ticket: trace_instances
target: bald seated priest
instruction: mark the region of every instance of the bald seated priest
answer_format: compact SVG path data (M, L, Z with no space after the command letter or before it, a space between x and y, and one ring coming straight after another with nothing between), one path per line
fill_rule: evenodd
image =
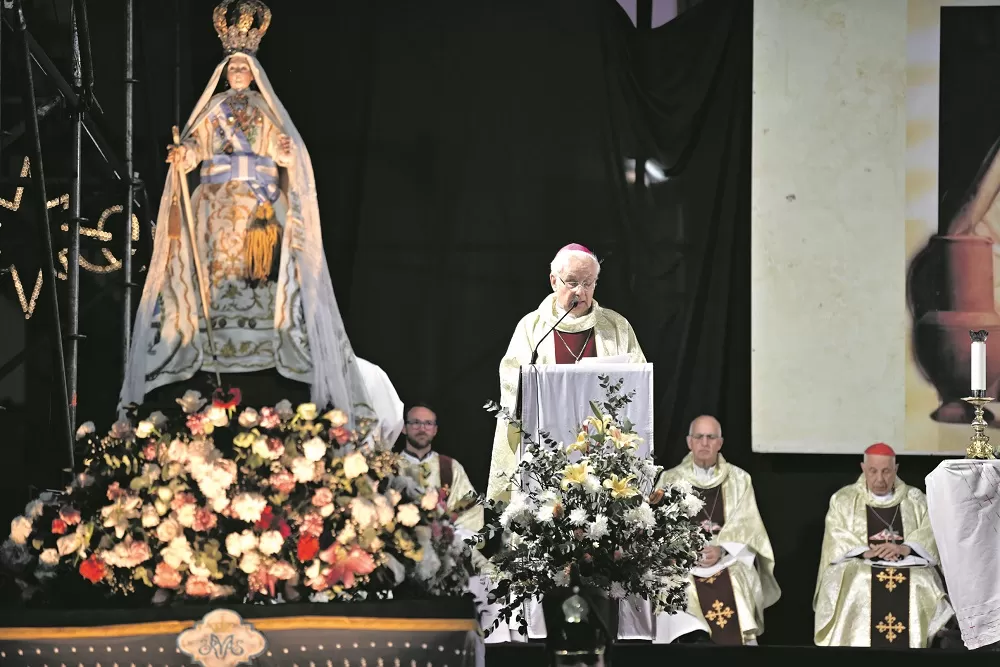
M877 443L865 450L861 475L855 483L839 490L832 496L826 519L819 571L814 597L814 641L818 646L832 646L925 648L954 614L937 571L938 553L930 522L924 493L898 479L895 451L887 444Z
M516 407L521 367L529 364L536 346L538 350L537 364L574 364L587 357L607 357L627 355L629 363L645 363L646 359L629 322L617 312L599 305L594 297L601 266L595 254L580 244L572 243L560 249L551 262L549 280L552 291L539 305L537 309L524 316L517 325L499 369L501 406L513 412ZM487 498L495 500L509 500L510 478L517 465L520 441L517 431L499 419L494 439ZM563 315L567 315L550 335L546 335Z
M689 579L687 610L672 615L660 614L656 620L656 642L661 643L696 641L707 636L713 644L755 645L764 628L763 612L780 598L781 592L775 578L773 550L759 512L750 475L742 469L727 462L720 452L724 441L720 423L713 416L699 416L691 423L687 440L689 452L679 465L663 472L655 487L662 488L668 484L689 484L705 503L697 519L711 537Z

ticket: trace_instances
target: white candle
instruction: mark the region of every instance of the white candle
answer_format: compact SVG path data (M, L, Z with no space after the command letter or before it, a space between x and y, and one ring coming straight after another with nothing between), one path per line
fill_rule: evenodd
M986 387L986 346L985 342L971 342L971 389L974 391L978 390L985 391Z

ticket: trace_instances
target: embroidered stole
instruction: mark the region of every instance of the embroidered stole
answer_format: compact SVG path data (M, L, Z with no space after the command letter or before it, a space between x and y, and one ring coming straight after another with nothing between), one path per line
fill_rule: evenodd
M693 577L701 609L708 625L713 643L723 645L743 645L743 638L729 568L726 568L709 577ZM724 499L722 490L723 483L713 488L705 489L694 487L696 491L706 504L697 519L702 527L714 536L720 532L725 523Z
M871 569L871 647L909 647L909 568L873 565ZM904 538L902 518L897 505L890 507L867 507L868 544L877 544L889 542L898 544L903 542Z

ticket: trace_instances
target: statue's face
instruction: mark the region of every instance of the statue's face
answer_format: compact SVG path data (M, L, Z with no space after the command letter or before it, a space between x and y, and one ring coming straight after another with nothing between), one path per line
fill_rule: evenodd
M246 58L239 56L235 56L228 61L227 68L227 79L230 86L233 90L241 91L247 89L253 80L253 76L249 62Z
M597 265L595 260L573 256L566 262L564 269L559 275L550 274L550 284L556 295L557 302L562 309L567 310L574 297L578 298L578 303L571 313L575 316L581 316L589 312L592 305L597 278Z

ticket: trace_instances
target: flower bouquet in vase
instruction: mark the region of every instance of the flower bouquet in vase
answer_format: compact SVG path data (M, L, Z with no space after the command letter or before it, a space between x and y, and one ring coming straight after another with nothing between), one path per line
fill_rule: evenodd
M515 618L520 634L528 632L523 605L570 584L605 593L615 609L619 601L631 595L650 602L654 612L671 612L685 608L688 575L705 543L706 535L692 520L703 504L688 488L655 484L663 468L635 453L640 440L623 414L634 393L621 392L622 381L612 382L608 376L600 376L606 399L591 402L592 414L582 423L573 443L559 443L543 432L540 443L533 440L511 414L491 401L486 408L516 428L523 438L522 457L510 479L510 501L485 501L493 516L480 533L485 541L501 535L501 547L488 560L493 587L487 600L500 606L496 620L486 630L487 634Z

